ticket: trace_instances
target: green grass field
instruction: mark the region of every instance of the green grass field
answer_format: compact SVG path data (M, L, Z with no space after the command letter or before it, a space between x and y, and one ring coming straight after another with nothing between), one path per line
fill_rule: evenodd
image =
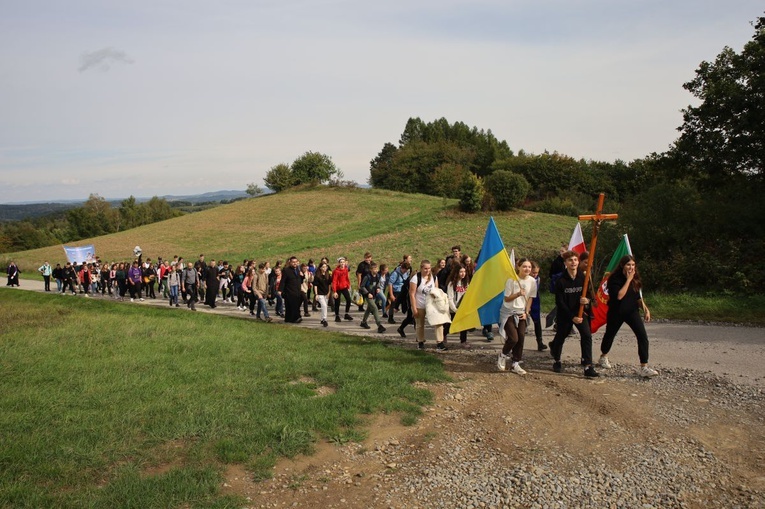
M379 190L322 187L284 192L254 199L245 200L123 232L76 242L75 245L92 244L103 261L131 261L133 246L140 245L146 258L171 258L175 254L194 262L202 252L207 258L239 263L246 258L272 262L295 255L304 260L326 256L333 260L342 255L356 263L362 260L365 251L371 251L378 263L398 263L405 252L416 259L445 257L453 244L461 244L464 252L476 256L482 242L489 214L468 215L456 211L456 200ZM561 241L568 241L576 222L574 218L520 211L493 213L506 247L514 248L519 255L551 259ZM22 277L30 277L45 259L54 264L66 260L61 245L34 250L0 255L5 260L14 259L22 271Z
M440 360L430 355L341 334L170 310L126 306L104 301L73 299L0 289L0 507L131 507L142 508L238 506L242 503L219 495L222 466L231 463L242 463L258 475L267 476L276 458L311 452L316 439L343 442L363 437L365 417L375 412L399 412L404 423L413 423L432 394L414 386L413 382L446 380Z

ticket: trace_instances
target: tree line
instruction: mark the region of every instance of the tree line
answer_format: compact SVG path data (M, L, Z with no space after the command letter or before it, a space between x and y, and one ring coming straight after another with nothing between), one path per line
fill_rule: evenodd
M133 196L121 201L120 206L115 208L109 202L99 195L91 194L86 202L80 207L73 208L61 213L25 220L0 223L0 252L20 251L76 241L81 239L114 233L180 216L184 212L172 206L163 198L154 197L144 203L138 203Z

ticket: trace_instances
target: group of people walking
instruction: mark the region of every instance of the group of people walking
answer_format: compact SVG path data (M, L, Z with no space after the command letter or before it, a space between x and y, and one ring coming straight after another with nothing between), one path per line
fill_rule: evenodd
M359 327L371 330L370 315L379 334L386 331L385 324L396 324L395 315L403 316L396 330L405 339L408 325L414 325L418 349L425 349L425 324L434 329L437 352L446 352L451 323L471 283L475 267L472 258L455 245L448 256L435 262L422 260L413 268L411 255L404 255L392 270L385 264L377 264L368 251L351 276L347 258L340 256L332 268L327 258L302 264L297 257L290 257L285 264L245 260L235 268L226 261L206 260L202 253L193 263L177 256L170 260L143 258L141 253L132 262L64 264L53 267L46 261L38 270L45 280L45 291L51 291L51 279L55 280L58 293L98 294L125 301L128 292L131 301L164 298L170 306L180 307L181 302L195 312L198 301L213 309L221 303L231 303L259 320L272 322L270 309L287 323L299 323L312 312L320 312L320 324L329 328L331 312L335 322L352 321L351 308L356 306L362 315ZM562 249L560 255L551 266L551 289L555 295L557 318L555 337L549 346L555 372L562 372L561 357L564 343L575 327L579 333L584 377L599 377L592 358L591 307L595 305L594 294L582 297L585 274L578 253ZM511 278L506 281L498 325L499 333L504 342L497 359L497 370L527 374L521 366L528 324L532 321L539 352L549 349L542 339L539 263L521 257L516 266L518 279ZM640 293L641 284L634 258L626 255L608 281L610 301L605 335L602 340L599 367L607 369L611 367L608 357L615 336L622 324L627 323L637 337L641 376L653 377L658 373L648 366L648 339L639 310L644 311L646 321L650 321L650 313ZM18 269L12 261L8 268L8 284L18 285ZM459 331L459 347L470 348L467 331ZM486 341L493 342L492 324L481 330Z

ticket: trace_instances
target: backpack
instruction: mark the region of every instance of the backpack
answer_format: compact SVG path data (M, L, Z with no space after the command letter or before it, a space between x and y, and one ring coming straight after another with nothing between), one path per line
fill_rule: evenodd
M411 270L404 282L404 286L402 287L402 291L401 302L408 304L410 299L409 293L409 289L411 280L415 274ZM419 271L416 275L418 276L418 281L417 288L419 288L423 282L422 274Z

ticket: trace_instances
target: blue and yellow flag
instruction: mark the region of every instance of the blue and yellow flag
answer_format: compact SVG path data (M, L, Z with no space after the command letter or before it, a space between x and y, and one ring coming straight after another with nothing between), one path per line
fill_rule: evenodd
M519 280L508 256L492 216L489 221L472 280L462 300L450 327L450 332L457 332L486 325L498 323L506 281L510 278Z

